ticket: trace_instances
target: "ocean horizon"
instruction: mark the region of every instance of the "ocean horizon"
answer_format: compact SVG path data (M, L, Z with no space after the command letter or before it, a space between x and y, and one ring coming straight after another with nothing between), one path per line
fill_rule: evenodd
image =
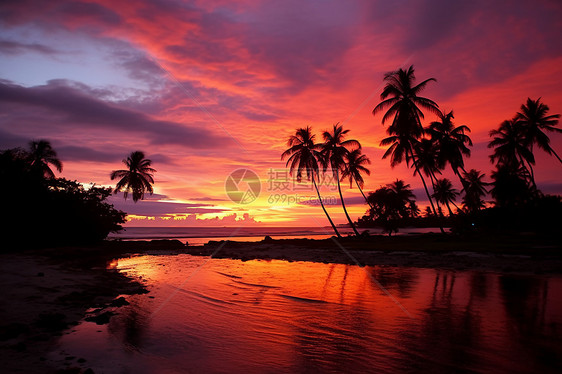
M176 227L172 226L150 227L136 227L126 227L121 231L117 233L113 233L109 235L109 239L134 240L175 239L186 242L190 245L202 245L211 240L223 240L246 241L252 242L262 240L265 236L269 236L275 239L294 239L301 238L324 239L333 236L334 234L330 227L211 227ZM439 228L403 228L397 234L402 235L433 232L438 232ZM353 233L352 229L347 227L337 227L341 234L345 236ZM378 228L366 228L359 231L368 230L370 234L383 234L382 229Z

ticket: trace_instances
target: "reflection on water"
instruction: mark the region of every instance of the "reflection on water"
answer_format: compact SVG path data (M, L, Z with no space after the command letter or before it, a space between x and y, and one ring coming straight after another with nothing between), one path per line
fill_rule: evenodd
M98 373L267 372L492 372L560 372L561 367L562 277L500 275L489 273L386 267L360 267L336 264L298 263L214 259L206 263L206 257L176 256L144 256L118 260L114 265L120 270L142 278L152 290L150 294L129 297L130 305L120 309L109 325L100 327L86 321L61 340L61 352L88 360L86 365ZM409 312L410 317L379 287L383 287Z

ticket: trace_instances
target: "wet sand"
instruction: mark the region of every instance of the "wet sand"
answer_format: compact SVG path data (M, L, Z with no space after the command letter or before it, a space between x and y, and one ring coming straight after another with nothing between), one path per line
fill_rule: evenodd
M179 241L109 242L97 247L79 248L73 247L0 255L0 363L3 371L13 373L55 373L66 367L66 373L86 373L87 371L70 371L79 362L81 367L88 367L79 357L66 357L64 362L50 362L46 354L53 350L60 335L67 332L82 319L91 318L95 323L106 324L112 313L119 313L119 306L124 301L118 296L146 292L143 285L107 267L111 259L137 253L156 255L163 254L188 254L245 260L258 259L272 259L365 265L403 266L465 270L469 269L510 273L562 274L562 244L558 238L532 235L520 235L464 237L425 234L413 236L327 239L323 240L299 239L275 240L268 238L260 242L210 242L205 246L187 247Z

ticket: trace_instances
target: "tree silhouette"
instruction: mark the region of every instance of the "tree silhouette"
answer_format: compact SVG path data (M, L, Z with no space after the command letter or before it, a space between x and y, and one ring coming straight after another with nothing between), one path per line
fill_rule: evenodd
M355 181L358 188L367 203L369 202L362 189L364 185L364 180L362 174L370 175L370 170L363 165L371 164L370 160L367 156L362 154L361 148L357 148L347 154L345 158L345 168L342 173L341 180L348 178L350 183L350 188L352 188L353 181Z
M434 191L433 196L437 202L446 205L451 217L453 213L450 207L450 203L456 206L454 202L459 194L459 192L453 188L453 186L450 180L446 178L436 180L434 187Z
M400 220L413 216L419 211L415 205L414 195L409 185L400 180L397 180L391 184L388 184L370 193L368 199L370 207L368 214L369 219L373 220L381 225L384 231L390 235L394 232L398 232L398 225Z
M550 155L554 155L562 164L562 160L556 152L550 147L550 140L548 136L545 132L562 133L562 129L556 127L561 114L547 115L550 107L540 102L541 98L534 100L528 98L526 104L521 105L521 111L516 114L515 119L520 123L522 133L527 145L532 152L534 144L545 151Z
M322 154L325 162L324 166L325 170L330 165L334 177L336 180L342 206L346 217L355 234L359 237L359 233L356 228L347 211L341 189L340 176L340 172L345 171L346 167L346 159L350 151L347 147L355 147L360 148L361 146L357 140L351 139L345 139L346 135L349 131L348 129L343 130L343 126L336 124L333 127L332 132L328 131L324 131L323 134L324 143L322 145Z
M153 192L152 184L154 184L153 173L157 171L151 167L152 160L146 159L144 153L140 151L134 151L122 162L128 167L124 170L116 170L112 172L110 176L112 180L119 178L118 182L115 189L115 193L122 190L124 191L124 197L126 201L129 192L132 192L134 202L144 199L145 192L149 192L152 196Z
M295 135L291 135L286 143L290 148L284 151L281 156L282 161L288 157L286 165L289 166L291 175L296 169L296 177L299 182L302 180L303 172L306 176L307 180L311 180L316 190L320 204L330 223L336 235L341 237L337 229L324 206L315 178L319 177L319 163L322 156L320 152L321 145L314 143L315 135L312 134L310 127L296 129Z
M483 181L485 175L474 169L472 169L463 175L464 182L464 186L461 192L465 192L462 200L465 209L469 212L474 212L479 210L485 206L485 204L482 198L487 193L485 186L489 184Z
M524 174L529 178L534 187L535 185L532 165L536 164L534 156L527 144L522 128L521 122L515 120L507 120L501 123L498 129L490 131L490 136L492 139L488 145L488 148L494 148L494 152L490 157L490 161L496 164L498 168L503 167L516 171L520 168L523 168L528 172Z
M56 151L51 146L50 142L46 140L40 140L38 141L32 141L28 144L30 148L29 153L30 164L32 168L39 170L44 177L50 179L56 178L49 165L54 166L58 172L62 172L63 167L62 162L58 159Z
M438 151L437 162L440 169L444 169L448 163L451 167L453 171L459 178L462 185L463 181L459 169L465 172L464 167L464 157L470 157L471 152L468 146L472 146L472 142L469 136L464 133L471 131L466 125L455 126L451 120L454 118L453 111L447 112L443 111L438 114L440 120L432 122L426 131L430 136Z
M389 136L381 141L381 145L390 147L382 158L391 157L391 167L405 160L408 166L411 160L417 173L420 177L433 212L437 214L423 175L419 172L414 151L414 143L421 138L424 132L421 121L425 117L420 107L435 114L440 114L437 103L429 99L419 96L428 83L436 79L428 78L415 86L415 78L414 69L411 65L408 70L400 69L386 74L384 78L386 84L380 96L382 101L373 109L373 115L386 110L382 120L383 124L392 117L392 124L386 129ZM442 226L440 231L444 232Z

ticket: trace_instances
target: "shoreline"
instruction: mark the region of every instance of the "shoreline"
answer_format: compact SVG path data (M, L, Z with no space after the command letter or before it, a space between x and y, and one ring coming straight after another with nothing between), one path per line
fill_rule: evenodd
M562 275L562 244L556 235L483 235L463 236L432 234L393 237L375 236L364 238L353 237L322 239L266 239L256 242L212 241L202 246L188 246L177 240L127 241L106 241L100 245L28 250L17 253L4 253L0 255L0 285L2 289L0 313L0 362L7 371L17 373L70 373L71 368L88 367L79 357L71 357L59 362L48 361L47 354L55 348L59 336L70 333L73 326L85 320L100 324L106 324L113 313L119 313L118 307L128 304L121 296L149 292L140 282L108 267L113 259L142 254L155 256L185 254L242 260L276 260L350 264L362 266L388 266L485 271L519 274ZM87 374L86 370L72 372Z
M518 235L493 235L463 236L432 234L419 234L399 237L373 236L366 238L347 237L324 239L276 239L267 238L258 242L212 241L201 247L186 247L185 253L193 255L235 259L244 261L257 259L264 260L308 261L326 263L338 263L365 266L399 266L456 270L470 270L504 272L527 274L562 274L562 243L554 236Z

